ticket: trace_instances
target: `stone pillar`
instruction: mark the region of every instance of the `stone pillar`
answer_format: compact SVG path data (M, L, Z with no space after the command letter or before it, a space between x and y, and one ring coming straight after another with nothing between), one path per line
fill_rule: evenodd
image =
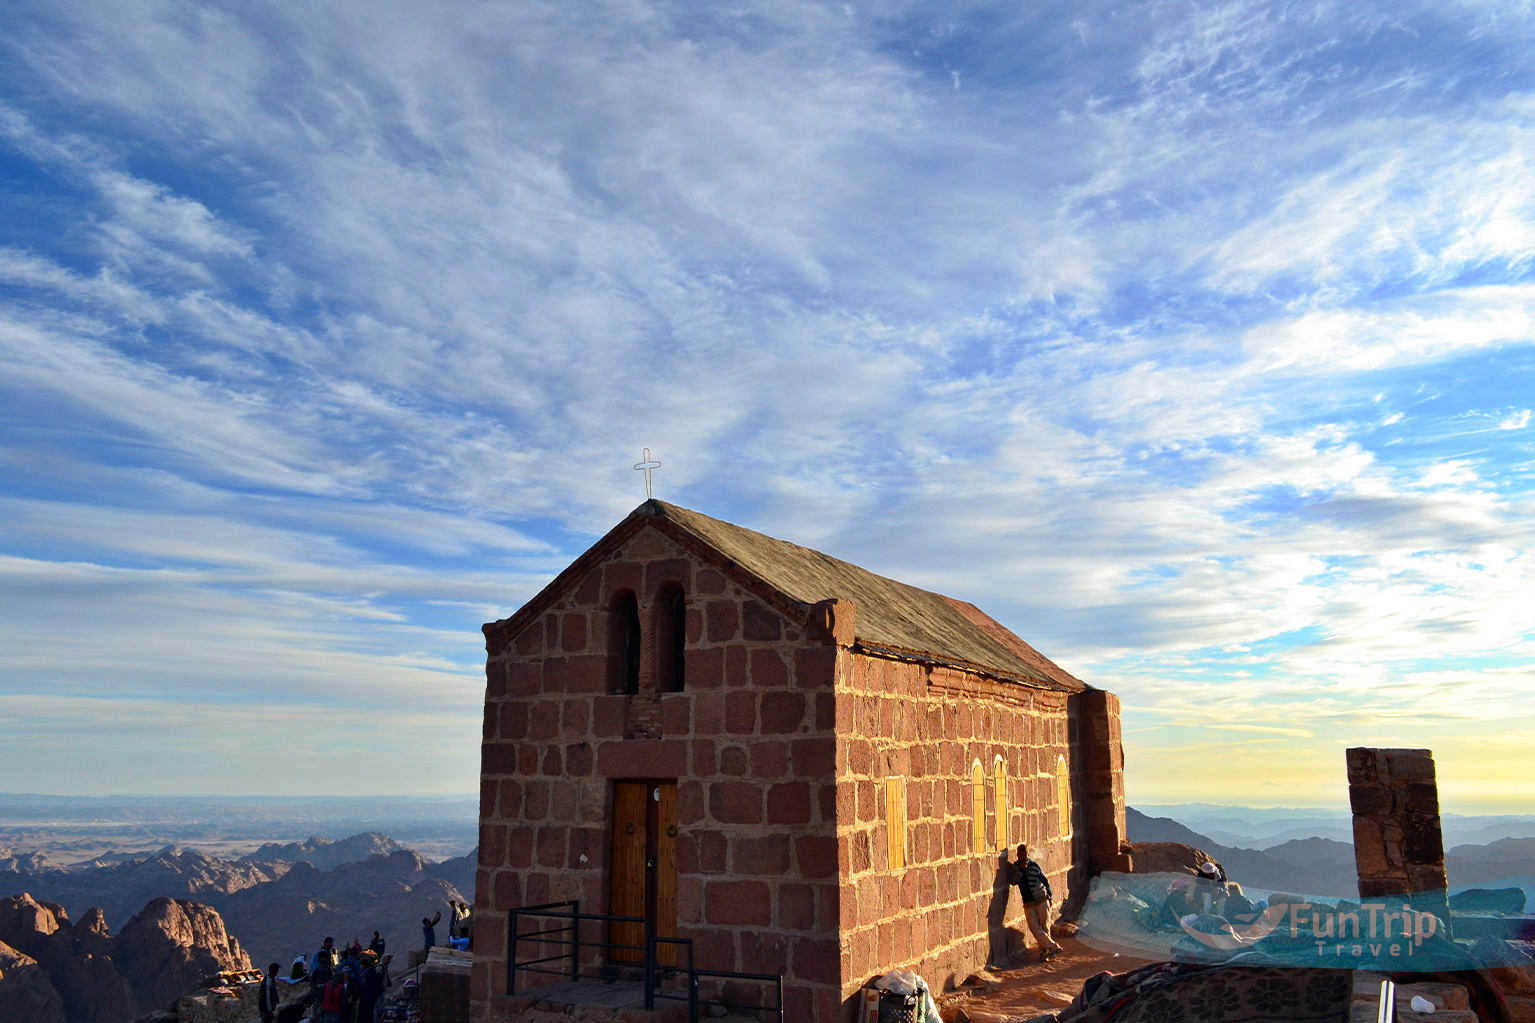
M1077 695L1081 783L1085 797L1088 870L1094 874L1109 871L1129 872L1129 856L1120 850L1126 836L1126 816L1123 772L1124 764L1119 701L1112 693L1091 689Z
M1434 762L1430 749L1349 748L1346 757L1359 893L1362 899L1434 891L1442 901L1447 887Z

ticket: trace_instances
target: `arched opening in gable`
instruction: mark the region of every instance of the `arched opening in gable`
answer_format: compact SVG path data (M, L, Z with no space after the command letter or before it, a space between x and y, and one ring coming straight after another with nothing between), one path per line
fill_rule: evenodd
M637 598L632 592L625 591L615 598L610 608L608 618L608 652L609 688L612 692L636 696L639 691L641 628Z
M686 630L686 598L681 586L675 582L665 584L659 593L656 604L657 684L658 692L680 692L684 689Z

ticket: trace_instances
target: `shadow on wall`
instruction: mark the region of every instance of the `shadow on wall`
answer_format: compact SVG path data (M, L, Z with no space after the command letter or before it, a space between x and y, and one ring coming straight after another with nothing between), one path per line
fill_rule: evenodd
M993 882L993 893L987 913L989 944L987 964L999 966L1008 962L1011 957L1008 929L1004 923L1011 891L1011 876L1012 866L1005 851L997 854L997 868Z

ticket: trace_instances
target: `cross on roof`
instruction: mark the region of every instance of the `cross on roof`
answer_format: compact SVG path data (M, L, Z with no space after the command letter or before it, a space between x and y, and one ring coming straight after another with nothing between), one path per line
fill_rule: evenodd
M652 485L652 471L660 467L662 463L652 459L648 447L643 449L642 462L634 465L634 470L643 471L647 496L647 500L653 498Z

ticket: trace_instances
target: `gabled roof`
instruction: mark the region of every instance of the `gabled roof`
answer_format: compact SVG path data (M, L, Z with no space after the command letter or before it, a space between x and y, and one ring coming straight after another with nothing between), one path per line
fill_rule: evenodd
M649 525L679 541L693 552L740 578L743 574L784 611L804 618L813 604L835 598L851 600L855 606L855 646L910 660L974 669L991 676L1039 688L1079 692L1089 688L971 604L884 577L839 559L665 502L647 500L511 618L485 627L488 640L512 635L637 530Z

